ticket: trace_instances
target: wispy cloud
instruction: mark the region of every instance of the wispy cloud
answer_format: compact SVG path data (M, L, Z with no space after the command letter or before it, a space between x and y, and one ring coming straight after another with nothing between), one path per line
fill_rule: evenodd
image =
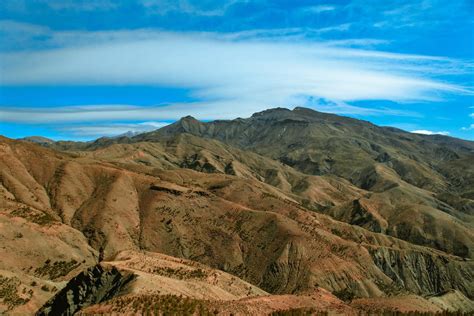
M424 100L447 93L469 93L468 89L452 84L438 81L426 76L427 69L437 69L451 66L451 60L424 56L397 54L330 46L319 43L300 43L275 41L232 41L213 34L155 32L144 30L132 32L101 32L93 34L76 33L74 42L64 41L62 47L54 49L0 54L3 85L36 84L44 85L53 84L150 84L193 88L196 96L209 100L226 100L243 101L243 97L268 104L281 105L293 96L302 94L342 101L380 99L397 101Z
M250 98L244 98L240 104L233 100L209 101L186 103L177 103L164 105L150 106L118 105L105 104L101 105L68 106L56 107L0 107L0 119L5 122L28 123L39 123L58 122L58 124L66 123L116 121L150 121L164 122L174 121L186 115L191 115L198 119L204 120L223 119L233 119L237 117L248 117L254 113L275 106L264 102L258 102ZM341 114L350 114L372 116L386 115L419 117L418 113L411 111L404 111L387 108L367 108L350 105L341 101L335 102L301 95L289 98L287 102L280 106L292 108L299 105L310 107L320 111ZM129 125L121 125L120 128L124 127ZM133 130L132 128L124 129Z
M471 124L467 127L462 127L461 130L464 131L469 131L474 130L474 124Z
M446 131L440 131L422 130L415 130L410 132L412 133L426 135L449 135L450 133Z
M325 27L318 28L310 27L299 27L264 29L255 29L229 33L223 33L219 34L220 39L224 39L237 41L248 40L269 41L269 40L282 42L289 41L295 41L295 40L307 42L310 40L313 41L325 41L328 45L331 43L340 45L337 46L343 46L344 42L342 39L340 42L324 40L321 36L331 33L335 33L347 31L350 27L350 24L346 23L342 24L337 24ZM362 38L360 39L347 39L347 41L355 41L359 40L358 46L364 46L364 41L380 42L378 44L387 43L390 41L375 39ZM371 45L374 43L367 43Z
M224 15L229 7L236 3L246 1L238 0L206 1L202 1L178 0L180 1L172 0L140 0L139 2L148 10L147 13L152 14L164 15L175 12L198 16L220 16Z
M116 1L108 0L96 0L92 1L86 0L63 0L59 1L49 0L35 0L42 3L47 5L54 10L65 10L84 11L107 10L112 9L117 7L118 5Z
M7 12L28 12L32 6L37 9L46 8L50 10L57 11L88 12L99 10L109 10L119 6L119 2L111 0L93 0L95 1L87 0L2 0L1 7L5 8Z
M321 4L323 5L318 5L303 7L301 10L307 13L314 13L318 14L324 12L336 11L337 7L333 5Z
M262 110L266 108L265 105L258 105L254 103L247 103L237 108L229 103L216 101L216 102L180 103L175 104L155 106L111 105L112 104L100 105L68 106L58 107L46 107L42 108L34 107L0 107L0 116L2 121L7 122L30 123L46 123L51 121L60 123L116 121L174 121L186 115L191 115L199 119L229 119L234 118L240 114L243 116L248 116L252 114L254 110Z
M147 121L140 123L130 123L126 124L122 123L118 123L86 125L76 125L60 126L57 130L65 132L74 136L81 137L115 136L127 133L137 134L154 130L160 128L169 124L170 123L164 122Z
M465 127L461 127L461 130L466 132L467 131L473 131L474 129L474 124L470 124L469 126ZM474 113L470 113L469 116L469 117L474 119ZM473 109L474 109L474 106L471 106L468 108Z
M368 5L366 0L352 0L349 4L344 7L347 11L363 12L361 13L373 21L372 26L377 28L388 29L415 28L423 27L428 28L445 24L453 21L453 15L460 19L469 19L470 1L422 0L402 0L394 2L392 1L378 1L372 2Z
M0 20L0 48L3 50L14 49L32 44L36 39L41 38L43 40L48 37L53 33L48 27L29 23L18 22L13 20Z

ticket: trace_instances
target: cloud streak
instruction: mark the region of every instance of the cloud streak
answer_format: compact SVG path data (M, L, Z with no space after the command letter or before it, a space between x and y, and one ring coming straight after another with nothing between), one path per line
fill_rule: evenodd
M412 133L426 135L445 135L445 136L450 134L449 132L445 131L440 131L422 130L415 130L410 132Z
M115 136L127 133L133 134L137 134L150 131L155 130L164 126L168 125L170 123L163 122L147 121L140 123L134 123L122 124L118 123L112 124L105 124L83 125L78 125L59 127L58 130L69 133L74 136L86 137L109 136L107 137Z
M180 103L152 106L116 105L109 104L101 105L70 106L54 107L0 107L0 117L2 122L19 123L42 123L55 122L64 123L87 122L118 121L145 121L149 120L164 121L174 121L186 115L191 115L198 119L204 120L223 119L233 119L237 117L249 117L255 112L270 108L268 104L263 102L256 102L249 99L236 107L234 100L224 101L211 101ZM314 100L312 97L302 96L294 97L285 107L291 108L303 104L321 111L339 114L380 115L409 116L418 117L418 113L410 111L403 111L387 108L366 108L350 105L343 102L331 102L320 99ZM291 103L295 106L287 106Z
M1 84L8 85L86 84L90 85L113 84L137 84L160 85L192 88L197 96L207 99L242 100L242 96L250 97L256 101L281 105L293 96L303 94L341 101L380 99L396 101L411 101L430 100L432 95L440 95L444 93L469 93L465 88L426 77L426 71L452 66L450 60L423 56L396 54L329 46L323 44L295 43L268 41L230 41L211 34L153 32L143 30L125 33L76 34L79 45L64 42L64 47L55 49L1 54ZM87 37L87 45L81 40L81 36Z

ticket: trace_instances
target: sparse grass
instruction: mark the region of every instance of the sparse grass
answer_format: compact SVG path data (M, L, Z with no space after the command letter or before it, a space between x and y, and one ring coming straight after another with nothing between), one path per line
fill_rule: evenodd
M25 304L31 299L21 297L18 293L18 288L20 285L20 280L14 277L10 278L4 276L0 276L0 300L11 309L16 306Z
M155 267L152 272L159 275L176 278L181 280L186 279L202 279L207 276L207 274L204 270L200 269L189 270L187 269L179 268L175 269L167 267Z
M352 300L354 297L354 293L350 290L347 288L344 289L339 291L332 292L338 298L343 301L352 301Z
M470 312L466 313L459 311L447 311L432 313L434 312L429 312L411 311L407 312L393 311L375 311L373 312L369 312L368 315L373 315L394 316L465 316L472 315L472 313Z
M55 220L53 217L48 214L41 212L42 211L33 210L27 207L22 207L18 209L10 213L12 214L10 215L24 218L29 221L30 221L39 225L48 225L54 222Z
M55 261L52 265L49 259L44 263L44 265L40 267L35 269L35 275L42 277L47 276L52 280L67 275L71 271L76 268L80 265L76 260L72 259L69 261Z
M208 310L202 301L184 297L172 295L144 295L139 297L133 296L121 296L108 301L103 305L110 306L106 314L112 313L124 314L153 315L213 315L214 313Z
M180 195L184 192L175 189L162 186L156 185L151 185L150 188L151 190L164 192L175 195Z
M283 310L273 312L269 315L274 316L300 316L313 315L324 316L329 314L326 312L319 312L312 308L301 307L303 308L298 308Z
M211 191L218 190L224 188L229 184L227 183L219 183L211 185L207 188Z

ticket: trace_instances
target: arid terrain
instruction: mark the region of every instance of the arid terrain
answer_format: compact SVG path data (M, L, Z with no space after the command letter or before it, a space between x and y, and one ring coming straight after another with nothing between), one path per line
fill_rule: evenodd
M258 113L249 118L224 121L203 122L187 117L155 131L131 137L101 138L92 142L57 142L38 137L16 140L0 137L0 312L15 315L105 314L268 315L421 313L474 314L474 142L438 135L419 135L350 118L299 108L292 110L277 108Z

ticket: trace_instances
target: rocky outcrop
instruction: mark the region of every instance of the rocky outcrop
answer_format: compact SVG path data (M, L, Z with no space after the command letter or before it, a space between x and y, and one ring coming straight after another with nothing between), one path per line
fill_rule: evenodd
M289 293L299 291L302 284L307 284L310 277L310 267L307 256L305 254L306 249L304 248L302 244L296 241L292 241L282 247L280 255L275 261L268 265L262 278L263 282L260 286L270 292L277 293Z
M387 221L378 213L376 209L373 209L365 205L365 202L360 199L356 199L351 202L346 203L338 207L336 207L326 210L325 213L329 215L338 220L346 222L350 224L359 226L374 232L381 233L385 233L387 228Z
M393 249L386 247L379 247L369 249L375 264L388 276L392 279L397 287L405 289L420 295L433 295L454 289L458 290L471 299L474 298L473 290L474 286L474 261L452 257L448 258L441 255L437 256L432 254L415 251L402 251Z
M84 271L69 281L65 288L60 291L40 308L36 315L72 315L81 309L94 304L100 303L118 294L134 277L132 274L124 274L114 267L106 267L99 264Z

